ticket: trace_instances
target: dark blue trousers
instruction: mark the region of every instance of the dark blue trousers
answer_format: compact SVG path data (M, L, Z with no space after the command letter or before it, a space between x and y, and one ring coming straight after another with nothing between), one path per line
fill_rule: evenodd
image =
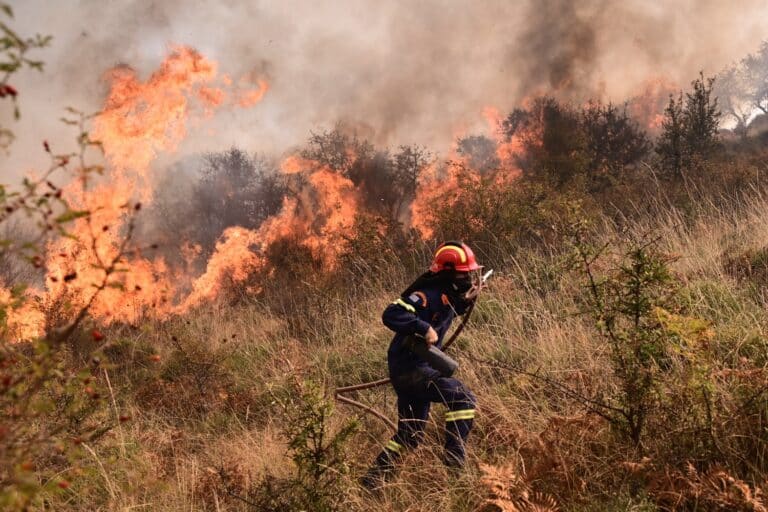
M465 441L470 432L475 414L476 399L473 393L457 379L441 377L427 379L419 374L392 378L392 382L398 397L398 431L385 445L384 450L376 457L375 465L383 469L393 469L396 462L402 457L406 450L414 448L421 442L428 417L431 403L441 403L447 406L445 429L445 463L451 466L462 466L465 459Z

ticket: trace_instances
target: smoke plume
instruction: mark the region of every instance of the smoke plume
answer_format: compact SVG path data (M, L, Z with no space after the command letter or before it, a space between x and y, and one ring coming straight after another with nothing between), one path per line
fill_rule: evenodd
M221 112L203 131L191 132L179 152L216 151L230 146L276 154L304 141L312 129L331 127L341 121L379 145L417 143L445 152L456 134L483 124L480 112L488 104L507 112L526 96L547 92L579 101L589 96L620 101L637 93L636 85L653 76L684 86L702 69L711 74L759 46L768 9L762 0L744 0L737 5L713 0L652 1L562 0L525 1L375 1L267 2L229 1L202 3L162 0L103 2L92 0L57 2L30 0L17 4L15 26L20 32L53 34L53 45L38 55L47 63L43 76L28 70L17 78L23 119L14 125L19 139L3 167L3 176L41 165L40 141L44 138L61 145L72 136L55 122L67 104L92 112L99 108L106 92L104 71L123 63L145 76L160 63L170 43L190 45L219 63L235 77L248 75L269 81L271 88L258 110Z

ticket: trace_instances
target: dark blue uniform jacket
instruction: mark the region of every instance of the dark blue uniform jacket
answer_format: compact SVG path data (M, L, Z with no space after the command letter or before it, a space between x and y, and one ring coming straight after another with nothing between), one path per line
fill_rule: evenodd
M441 375L404 345L407 336L415 334L424 336L431 325L438 334L437 348L441 348L443 339L456 315L463 315L470 303L452 293L451 289L442 284L434 284L415 291L408 296L399 298L385 309L382 318L384 324L396 333L388 349L388 364L390 377L395 381L398 376L419 372L430 380Z

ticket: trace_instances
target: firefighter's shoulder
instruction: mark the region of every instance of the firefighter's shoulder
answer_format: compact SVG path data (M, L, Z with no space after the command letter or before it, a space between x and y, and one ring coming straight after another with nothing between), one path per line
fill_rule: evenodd
M406 295L400 297L391 303L406 310L415 313L418 311L426 309L430 303L430 298L431 294L424 290L415 290Z
M411 293L405 298L407 302L418 308L424 309L428 307L430 300L428 291L422 290L416 290Z

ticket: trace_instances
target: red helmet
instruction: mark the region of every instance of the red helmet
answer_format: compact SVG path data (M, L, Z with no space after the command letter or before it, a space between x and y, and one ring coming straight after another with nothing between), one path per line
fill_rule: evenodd
M446 242L439 247L435 253L432 263L429 270L433 272L438 272L442 270L453 270L463 272L467 272L483 268L476 262L474 254L470 247L461 242Z

